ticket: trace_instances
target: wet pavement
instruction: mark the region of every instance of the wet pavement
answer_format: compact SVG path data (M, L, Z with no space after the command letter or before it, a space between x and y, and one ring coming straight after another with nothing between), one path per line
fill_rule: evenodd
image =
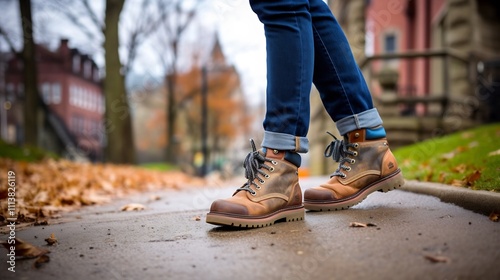
M27 228L17 232L16 236L33 244L50 250L50 261L37 269L33 266L34 260L16 260L16 273L8 272L6 249L0 256L0 279L7 279L386 279L500 279L500 223L491 222L488 217L442 201L437 197L398 190L387 193L374 193L361 203L349 210L322 213L306 212L305 221L285 223L259 229L237 230L205 224L205 217L211 202L217 198L230 196L236 187L218 187L205 189L167 190L119 200L107 205L88 207L65 215L55 224ZM119 208L128 203L140 203L147 207L144 211L122 212ZM303 190L322 182L326 178L309 178L301 180ZM43 240L53 233L58 240L58 245L48 247ZM350 227L351 222L375 225L368 227ZM1 240L6 240L7 235L1 235Z

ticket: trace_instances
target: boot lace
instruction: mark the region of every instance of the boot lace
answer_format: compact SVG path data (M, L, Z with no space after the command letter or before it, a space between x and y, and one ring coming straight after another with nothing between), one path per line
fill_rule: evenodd
M324 153L325 157L332 157L335 162L339 162L339 166L336 171L331 174L330 177L331 178L335 176L339 176L342 178L346 178L346 174L341 171L343 170L347 172L351 170L351 167L344 164L347 163L354 164L356 161L348 156L356 156L358 152L349 150L350 147L357 148L359 144L355 143L349 143L346 141L337 139L334 135L329 132L326 132L334 138L334 139L326 148Z
M256 184L255 179L258 179L259 183L263 184L265 181L260 176L267 178L270 176L261 169L265 169L272 172L275 169L263 163L270 162L274 165L276 165L276 162L266 157L257 151L254 141L251 138L250 141L253 151L246 156L243 166L245 170L245 175L247 182L241 187L236 190L235 194L240 191L247 191L256 196L256 192L250 187L253 185L258 189L260 189L260 186Z

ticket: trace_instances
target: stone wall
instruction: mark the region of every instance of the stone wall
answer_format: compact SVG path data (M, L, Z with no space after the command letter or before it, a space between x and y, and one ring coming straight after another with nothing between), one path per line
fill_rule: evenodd
M322 175L332 173L336 168L337 164L330 158L325 158L324 153L325 147L334 139L325 132L330 132L340 139L340 136L333 122L326 112L317 91L314 86L311 95L311 124L308 135L310 143L310 150L308 156L309 169L311 175ZM348 39L354 56L358 62L362 60L364 56L365 36L365 0L329 0L328 3L334 14L344 30Z

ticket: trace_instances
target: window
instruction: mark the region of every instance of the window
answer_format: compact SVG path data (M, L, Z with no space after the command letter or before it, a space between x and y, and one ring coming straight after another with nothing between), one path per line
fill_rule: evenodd
M57 104L59 104L61 101L62 96L61 89L61 85L58 83L53 83L52 86L52 103Z
M99 71L96 67L93 72L93 77L95 82L98 82L99 80Z
M89 78L89 79L91 78L92 70L92 65L90 60L86 60L84 64L84 76L85 78Z
M90 109L91 111L95 111L96 109L96 96L94 92L91 92L91 101L90 105L91 103Z
M42 83L41 90L42 94L42 98L45 103L45 104L49 104L53 101L51 99L50 84L46 82L44 83Z
M393 34L386 34L384 38L384 49L386 53L394 53L396 50L396 36Z
M69 89L69 103L70 105L74 105L74 87L72 84Z
M81 107L82 107L83 104L82 99L82 95L83 97L82 91L80 87L77 87L76 90L76 106Z
M73 72L78 73L80 72L80 56L76 54L73 56L72 69L73 67Z
M84 89L84 108L89 109L90 101L90 95L88 89Z

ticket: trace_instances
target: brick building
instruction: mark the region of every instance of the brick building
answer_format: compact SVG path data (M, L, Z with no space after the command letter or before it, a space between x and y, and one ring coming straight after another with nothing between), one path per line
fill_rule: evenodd
M408 51L423 51L443 48L443 21L446 10L446 0L436 0L432 1L426 0L411 1L405 0L393 0L389 1L369 1L366 7L366 49L368 55L387 53L400 53ZM373 62L373 71L378 72L384 67L396 70L399 74L397 89L398 93L403 96L426 95L431 92L431 60L424 58L416 58L414 59L396 59ZM440 90L435 86L433 90ZM374 93L379 93L376 88Z
M73 145L87 157L92 160L101 160L104 141L103 119L104 115L104 99L99 71L98 67L90 57L73 48L68 47L68 40L62 39L57 50L52 51L41 45L36 45L36 57L38 69L38 88L44 104L51 116L51 126L61 126L54 129L64 146ZM22 143L23 132L22 121L22 102L23 94L22 61L14 55L8 61L4 77L6 98L9 103L9 108L6 119L7 128L2 128L6 132L2 135L6 141Z
M500 31L500 1L482 0L329 0L328 3L345 31L356 59L365 76L393 147L401 146L487 122L500 121L500 42L498 35ZM324 148L332 139L323 132L335 130L323 108L317 94L312 94L312 121L309 135L318 135L310 139L310 148L311 160L309 166L312 174L325 174L334 169L335 163L322 157Z

